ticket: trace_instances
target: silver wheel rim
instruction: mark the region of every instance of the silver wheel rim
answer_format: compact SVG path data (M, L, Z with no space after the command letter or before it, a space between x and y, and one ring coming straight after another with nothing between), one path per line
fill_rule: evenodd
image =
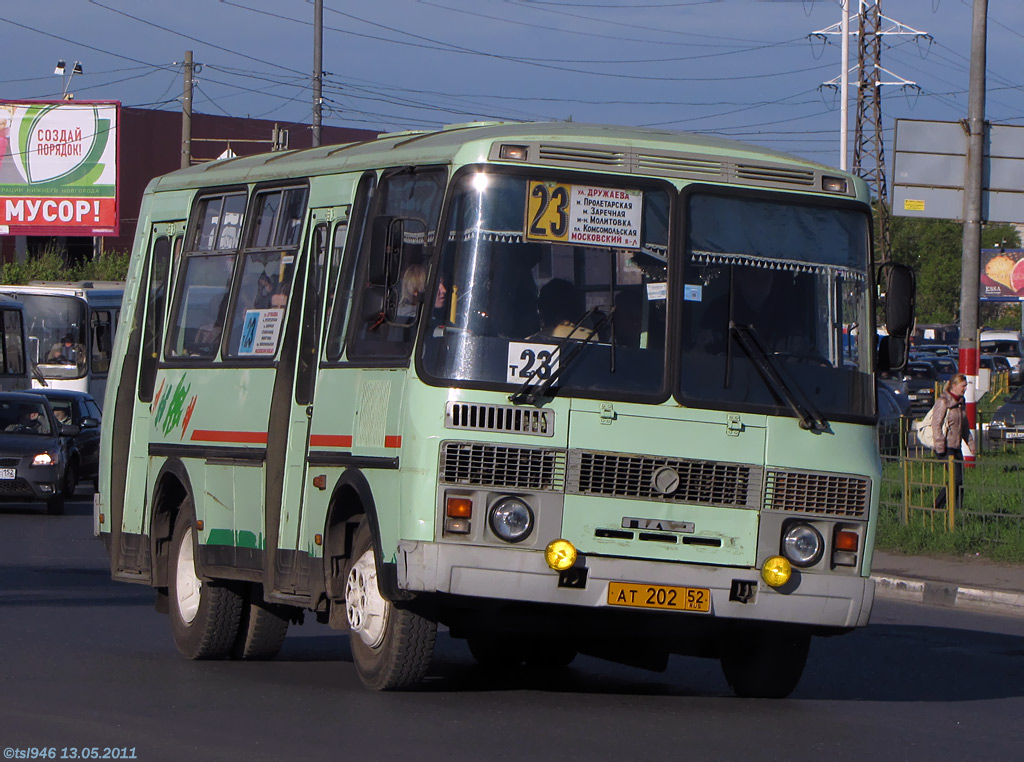
M388 602L379 594L373 549L367 549L353 565L349 572L346 582L346 614L351 631L358 634L361 640L370 648L377 648L383 642L388 618L389 609Z
M202 582L196 575L194 561L194 554L192 538L192 530L191 525L184 533L178 549L176 568L176 602L179 615L184 623L190 625L195 619L201 602Z

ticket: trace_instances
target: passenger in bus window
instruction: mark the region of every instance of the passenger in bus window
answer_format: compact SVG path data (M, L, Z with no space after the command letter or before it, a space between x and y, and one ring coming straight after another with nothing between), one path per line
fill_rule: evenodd
M278 283L270 297L269 306L275 309L283 309L287 306L288 298L288 284L284 283Z
M397 309L395 322L400 325L410 325L415 322L420 301L420 296L425 288L426 280L426 267L421 264L414 264L407 267L401 276L401 297Z
M257 292L253 304L253 309L264 309L270 307L273 295L274 289L273 283L268 274L264 272L259 275L257 286Z
M569 337L580 340L589 338L594 334L591 329L582 325L574 328L575 324L583 317L586 310L584 298L573 283L561 278L554 278L540 288L538 299L538 308L540 316L541 330L529 338L533 340L558 339Z
M84 346L75 342L71 334L65 334L61 341L53 345L47 356L48 361L71 365L76 364L80 366L84 366L86 358Z

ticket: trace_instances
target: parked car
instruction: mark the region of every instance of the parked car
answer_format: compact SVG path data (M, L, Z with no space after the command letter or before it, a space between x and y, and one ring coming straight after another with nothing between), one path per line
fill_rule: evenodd
M980 334L980 350L985 353L992 354L998 354L1006 357L1011 367L1011 383L1015 385L1022 382L1022 372L1021 357L1024 346L1020 332L1005 330L983 330Z
M911 405L904 395L898 395L890 387L883 383L878 383L876 391L876 395L878 411L878 424L877 424L879 451L881 455L898 455L907 448L906 435L910 431L913 418L911 411Z
M1024 385L1011 395L1003 396L1003 403L995 412L990 420L987 432L988 438L993 441L1003 441L1008 442L1024 440Z
M919 417L925 414L933 405L935 397L935 385L939 382L938 373L934 365L930 362L918 361L913 361L908 363L898 376L898 381L893 380L895 386L905 395L911 406L914 416Z
M85 392L65 389L37 388L28 391L47 397L59 423L69 423L78 428L78 433L70 438L69 446L69 459L76 482L90 480L97 491L101 414L99 406L93 397ZM72 495L75 488L69 483Z
M47 398L26 392L2 392L0 396L0 500L7 502L45 502L48 514L55 515L63 514L65 495L70 493L67 480L73 485L76 478L74 471L67 468L69 442L78 432L76 426L58 423Z
M1011 373L1011 381L1012 379L1012 367L1009 362L1008 358L997 354L992 355L986 354L979 357L979 367L988 369L994 373L1001 372Z
M958 366L956 361L951 357L947 356L920 354L911 355L911 360L917 362L927 362L933 365L936 370L936 376L938 380L943 382L947 381L958 372Z

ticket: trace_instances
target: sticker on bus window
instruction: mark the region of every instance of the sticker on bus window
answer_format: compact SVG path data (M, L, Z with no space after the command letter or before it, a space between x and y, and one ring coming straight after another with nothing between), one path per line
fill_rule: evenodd
M555 352L557 345L551 344L541 344L518 342L508 342L507 383L521 384L529 380L534 380L539 383L550 377L552 373L557 372L558 364L558 358Z
M284 309L251 309L246 311L244 319L239 343L238 354L248 356L273 356L276 350L279 333L284 314Z
M526 239L605 247L639 248L643 203L643 191L538 181L529 181L528 186L526 228Z
M684 301L702 302L702 285L685 284L683 291L683 297Z
M647 297L649 301L658 301L667 299L668 285L666 282L652 282L646 284ZM698 302L699 300L699 290L698 292Z

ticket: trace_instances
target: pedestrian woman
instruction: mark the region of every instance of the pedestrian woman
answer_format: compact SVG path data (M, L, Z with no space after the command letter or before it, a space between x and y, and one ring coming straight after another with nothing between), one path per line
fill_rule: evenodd
M966 415L964 396L967 385L966 377L959 373L954 375L946 382L943 393L937 398L933 406L931 422L934 455L945 460L949 456L953 457L954 479L956 494L955 508L959 509L962 503L963 461L961 442L970 442L971 434ZM946 506L946 492L944 488L936 497L935 508L940 509Z

